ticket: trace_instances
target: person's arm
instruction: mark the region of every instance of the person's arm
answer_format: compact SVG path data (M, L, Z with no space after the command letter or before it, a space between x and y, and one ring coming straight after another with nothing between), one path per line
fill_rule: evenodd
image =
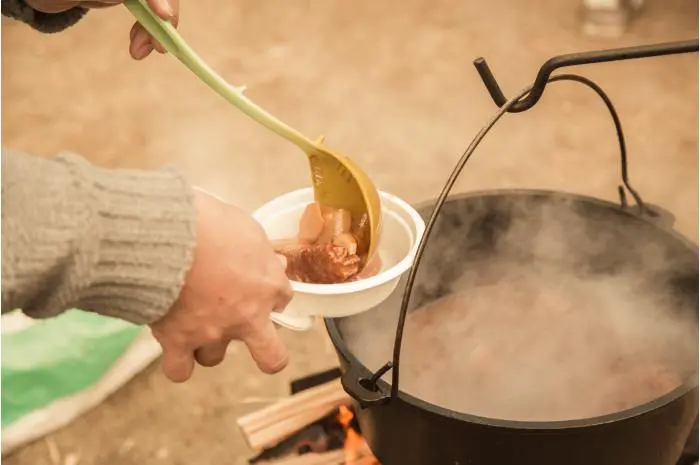
M54 33L62 31L78 22L86 14L87 9L81 6L75 6L63 11L55 13L46 13L38 10L29 5L23 0L1 0L1 5L2 15L24 22L36 30L46 33Z
M269 317L270 311L283 311L293 295L284 267L259 224L247 213L200 190L194 191L180 176L168 171L145 172L101 169L74 155L47 160L2 150L2 314L19 308L35 319L53 316L73 307L148 325L163 348L163 372L175 382L190 378L195 362L210 367L222 362L231 339L245 342L261 370L273 374L287 365L287 352ZM42 32L58 32L77 22L87 8L117 5L119 0L2 0L2 14L25 22ZM154 48L166 52L137 22L130 33L130 53L134 59L144 59ZM177 1L145 0L157 15L177 26Z
M2 160L2 313L20 308L30 317L39 318L54 316L70 308L78 308L140 324L153 322L164 316L177 298L191 264L195 241L196 216L192 189L182 177L168 170L154 171L110 170L96 167L74 154L45 159L3 149Z

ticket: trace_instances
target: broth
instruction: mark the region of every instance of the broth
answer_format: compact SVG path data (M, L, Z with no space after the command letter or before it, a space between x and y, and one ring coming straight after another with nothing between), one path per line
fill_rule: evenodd
M492 418L527 421L550 421L588 418L624 410L663 396L697 373L697 326L693 317L695 311L669 311L685 304L671 295L645 290L622 276L575 277L559 270L529 267L500 266L496 263L478 268L462 277L454 292L413 311L407 316L401 361L401 390L430 403L456 411ZM363 364L374 369L384 363L394 341L394 327L385 321L371 323L365 318L344 323L344 339L358 342L350 348Z

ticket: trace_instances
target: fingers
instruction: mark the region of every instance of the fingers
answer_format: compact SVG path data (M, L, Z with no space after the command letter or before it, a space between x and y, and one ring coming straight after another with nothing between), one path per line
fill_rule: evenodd
M221 363L225 357L227 348L229 344L230 340L223 340L200 348L195 351L195 360L201 365L205 367L213 367Z
M136 60L141 60L147 57L154 49L151 37L145 29L139 23L135 23L130 32L130 46L129 51L131 56Z
M171 22L176 28L179 20L179 5L178 0L146 0L152 10L160 17L165 20ZM158 41L151 37L151 43L154 49L160 53L166 53L165 49Z
M169 0L174 13L170 20L172 24L175 28L177 28L179 24L179 0Z
M135 23L131 31L130 38L131 42L130 47L130 53L133 58L137 60L141 60L147 57L154 49L161 53L166 53L166 51L160 43L152 37L148 33L139 23ZM171 22L176 28L179 22L179 0L147 0L148 5L153 11L157 15L163 19Z
M288 353L273 324L270 320L266 320L262 328L250 334L243 339L256 363L261 371L271 374L276 373L285 368L288 362Z
M192 352L180 347L163 347L162 369L167 378L174 382L179 383L186 381L191 377L194 367L194 357Z
M147 0L148 5L154 13L164 20L168 21L172 21L176 19L178 14L178 5L177 0Z

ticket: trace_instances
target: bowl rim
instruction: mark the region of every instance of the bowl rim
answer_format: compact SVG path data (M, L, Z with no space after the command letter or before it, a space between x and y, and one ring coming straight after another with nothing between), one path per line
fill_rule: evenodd
M666 394L630 408L616 412L585 418L562 420L513 420L482 416L453 410L421 399L399 389L396 401L400 401L438 416L454 420L487 426L517 430L562 430L597 426L626 420L643 415L647 415L660 408L677 401L692 392L698 393L699 380L697 375L691 380L687 380ZM447 198L455 200L484 197L510 195L515 196L558 196L596 204L603 207L616 208L622 214L653 225L684 245L691 252L698 254L698 245L672 228L663 226L623 208L618 204L591 196L563 191L562 190L522 189L501 189L481 190L451 195ZM336 318L326 317L323 322L338 357L343 359L357 376L372 376L371 372L354 354L340 333ZM435 198L415 204L418 210L435 204ZM381 379L378 383L382 391L391 392L391 384Z
M306 283L290 280L293 291L306 294L321 295L342 295L363 292L382 285L397 279L411 267L422 237L426 229L425 221L415 208L400 198L387 192L379 190L382 209L382 214L397 215L385 208L386 203L394 204L403 212L407 213L411 220L408 232L413 238L413 243L408 253L392 267L374 276L357 281L335 284L318 284ZM258 217L261 211L270 208L270 205L291 197L301 197L307 194L313 194L313 187L307 187L292 191L274 198L262 205L253 213L253 217L260 221Z

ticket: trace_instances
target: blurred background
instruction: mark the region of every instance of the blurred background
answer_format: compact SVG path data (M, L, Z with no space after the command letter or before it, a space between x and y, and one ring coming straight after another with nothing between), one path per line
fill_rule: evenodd
M329 146L353 156L381 188L414 203L435 198L454 164L475 134L496 109L470 62L484 55L508 96L530 84L541 64L555 54L692 38L698 35L698 1L686 0L648 0L622 34L607 37L583 34L581 5L575 0L483 1L433 0L301 0L275 1L239 0L199 2L182 0L180 31L202 57L233 84L247 86L247 95L311 137L325 133ZM309 184L307 162L295 147L267 133L204 86L171 57L154 54L143 62L133 62L127 52L132 18L123 7L92 12L76 26L58 35L44 35L2 18L2 144L47 157L68 149L106 167L153 168L168 164L178 166L195 183L250 211L275 196ZM283 332L292 353L292 365L280 375L269 376L258 373L244 348L231 345L231 355L221 367L197 371L192 381L181 386L168 383L154 364L101 405L65 428L3 458L10 465L31 465L82 464L244 464L249 453L234 419L288 392L289 379L336 364L320 333L296 334ZM557 189L616 200L619 177L618 153L613 125L602 102L588 89L574 83L555 83L532 111L507 116L484 141L455 187L455 191L518 187ZM631 180L644 199L675 214L677 229L697 243L698 230L698 56L691 54L638 61L591 65L574 70L599 82L617 106L627 138Z

